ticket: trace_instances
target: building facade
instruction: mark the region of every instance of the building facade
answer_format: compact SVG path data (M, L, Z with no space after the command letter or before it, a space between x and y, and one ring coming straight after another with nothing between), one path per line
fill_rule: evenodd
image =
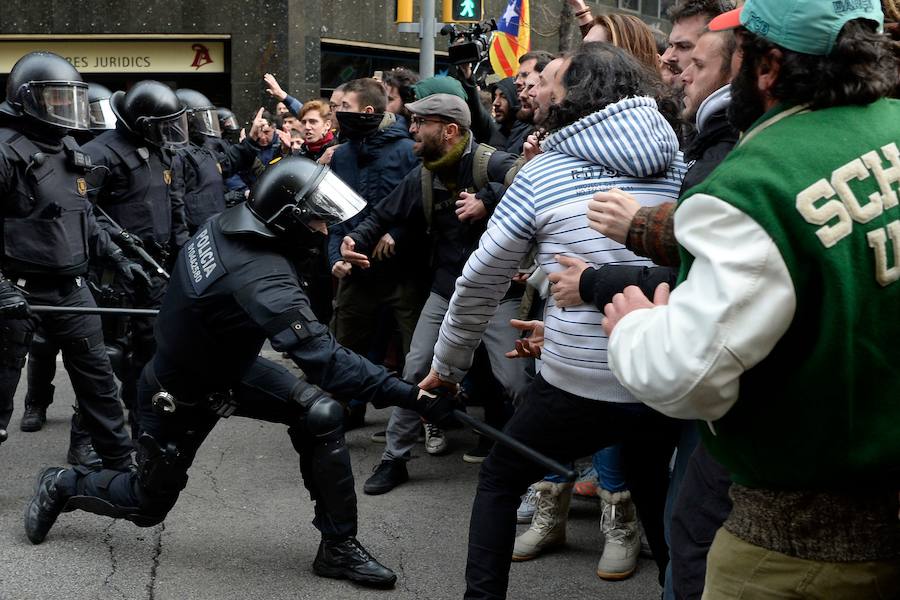
M67 57L89 80L115 89L125 89L142 79L157 79L171 85L199 89L218 105L231 106L243 123L248 123L258 106L272 107L275 103L266 95L262 77L267 71L275 74L284 89L301 100L326 95L340 83L399 65L418 69L418 35L398 32L394 4L369 0L195 0L185 3L144 0L140 4L50 0L40 3L8 3L0 13L0 83L5 91L6 74L19 57L32 50L50 50ZM565 0L531 0L532 47L554 51L572 42L571 14ZM651 25L668 30L664 15L671 0L606 0L590 3L598 11L621 10L642 16ZM485 19L500 17L506 7L506 0L485 0ZM446 68L447 37L437 36L436 72ZM441 16L441 3L437 0L437 16Z

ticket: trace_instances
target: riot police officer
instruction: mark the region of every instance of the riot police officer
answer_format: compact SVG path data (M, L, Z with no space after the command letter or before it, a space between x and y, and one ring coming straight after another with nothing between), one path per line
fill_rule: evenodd
M20 430L24 432L40 431L46 421L46 410L53 400L55 388L53 384L60 344L39 326L34 333L26 367L27 392L25 397L23 415L20 422ZM110 108L109 102L112 92L102 85L88 81L88 94L89 131L73 131L73 137L86 142L108 129L114 128L116 119ZM90 467L98 467L102 463L92 446L90 436L76 407L72 418L69 449L67 453L67 460L71 465L79 464Z
M188 238L181 202L170 197L171 171L171 152L187 144L187 116L181 103L169 87L157 81L147 80L136 83L127 93L119 91L111 96L110 107L117 119L114 129L104 132L85 146L101 173L90 192L98 207L128 234L117 238L139 244L159 265L165 265L170 254L175 252ZM154 352L153 321L151 317L104 317L104 334L114 369L121 383L121 397L129 411L132 435L136 436L136 417L133 413L137 380L143 366ZM108 270L99 269L94 272L94 282L100 291L101 305L146 308L158 308L165 291L165 279L155 272L149 285L136 285L117 276ZM111 225L111 231L120 231Z
M226 207L224 178L250 168L260 150L253 141L254 132L239 144L222 145L219 117L215 106L205 95L195 90L183 88L174 93L185 106L188 116L190 142L187 147L178 151L172 162L173 183L170 190L174 196L183 202L186 222L191 235L209 218L223 211Z
M83 278L90 255L102 257L124 278L147 277L139 265L130 262L95 220L87 195L86 175L91 168L90 158L67 133L88 128L87 86L79 74L64 58L45 51L24 55L12 68L7 82L6 99L0 106L0 217L3 221L0 263L0 337L3 349L0 359L0 438L5 438L15 392L36 325L25 299L34 304L79 307L96 307ZM79 407L95 446L107 468L127 469L131 463L131 445L124 430L122 409L117 400L115 382L102 339L100 320L96 315L71 314L41 316L41 327L60 344Z
M293 376L288 370L257 355L267 338L275 350L287 353L312 381L338 398L358 397L379 407L394 405L415 409L431 420L444 421L453 409L449 395L432 396L337 344L326 327L315 319L293 265L305 248L319 243L327 228L357 213L365 202L325 167L301 158L285 158L262 174L249 200L229 209L204 224L180 252L157 323L157 352L142 374L139 399L142 431L139 443L137 472L129 473L52 468L40 473L35 495L26 508L25 530L32 543L41 544L60 512L78 509L129 520L142 527L161 523L187 483L187 471L200 445L220 418L234 414L284 424L299 455L304 482L316 503L314 524L323 535L313 567L320 576L344 578L379 587L393 586L397 576L376 561L355 538L357 523L356 499L348 450L344 442L341 405L322 390Z

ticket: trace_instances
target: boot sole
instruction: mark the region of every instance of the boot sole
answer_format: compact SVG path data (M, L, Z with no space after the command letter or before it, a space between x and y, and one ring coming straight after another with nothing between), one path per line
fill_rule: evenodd
M396 575L390 580L370 578L339 567L334 567L313 563L313 569L314 573L319 576L335 579L345 579L368 586L384 589L389 589L395 586L397 579Z
M620 573L605 572L598 570L596 571L596 575L600 578L604 580L614 581L618 581L630 578L634 574L636 569L629 570L631 571Z
M518 555L514 553L510 559L514 562L524 562L535 559L547 553L555 551L565 545L565 540L564 540L545 547L542 547L538 553L531 555Z
M20 424L20 431L25 432L35 432L39 431L43 428L44 424L43 423L36 426L32 425L24 425Z

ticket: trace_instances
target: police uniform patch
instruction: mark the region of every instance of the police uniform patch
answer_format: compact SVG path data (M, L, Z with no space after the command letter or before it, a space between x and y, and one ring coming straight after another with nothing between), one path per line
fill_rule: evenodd
M85 178L81 177L76 179L76 187L78 194L82 196L86 196L87 192L87 184Z
M167 169L163 171L163 178L166 185L170 185L172 181L172 171Z
M203 294L208 287L227 272L223 265L213 238L210 234L208 225L199 230L195 236L186 244L182 256L186 263L188 273L193 289L198 295Z

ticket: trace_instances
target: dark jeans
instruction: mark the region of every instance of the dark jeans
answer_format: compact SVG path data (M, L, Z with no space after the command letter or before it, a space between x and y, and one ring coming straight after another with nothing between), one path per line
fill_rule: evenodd
M106 466L116 469L127 467L131 461L130 454L132 446L124 427L123 411L116 395L116 386L111 366L102 338L100 317L95 314L43 314L40 318L41 327L61 348L65 368L70 378L84 425L91 436L95 448ZM0 428L7 428L13 408L13 399L38 321L34 318L0 320L0 341L4 350L0 359ZM95 307L94 299L82 280L71 277L44 277L41 281L23 276L28 300L31 304L65 307Z
M138 400L141 431L152 437L166 456L161 458L138 451L138 472L118 473L108 471L90 472L77 468L66 472L60 479L59 488L64 495L98 499L114 507L112 513L96 504L82 503L77 507L96 513L129 518L139 525L145 526L160 523L175 504L188 479L187 473L199 448L220 418L208 409L203 392L186 391L168 380L154 361L157 373L167 389L183 402L197 402L197 407L178 407L173 414L161 415L151 407L151 397L160 388L149 382L147 368L140 379ZM300 455L300 467L305 485L316 503L314 525L325 535L340 537L357 534L356 497L349 456L342 439L319 443L305 428L305 410L296 400L295 387L310 385L299 381L288 369L262 358L258 358L231 389L238 406L235 416L286 424L294 447Z
M555 388L537 375L525 399L505 427L505 433L556 460L567 463L613 444L622 443L622 457L627 480L660 572L660 583L668 558L663 532L663 514L668 482L668 465L677 441L678 423L641 404L622 404L585 399ZM544 470L498 443L482 465L470 523L465 599L492 600L506 598L509 571L516 530L516 507L529 484L542 478Z
M717 532L731 512L732 504L728 494L731 483L728 471L711 456L701 443L691 456L673 507L670 529L673 592L676 600L700 600L704 589L708 553Z

